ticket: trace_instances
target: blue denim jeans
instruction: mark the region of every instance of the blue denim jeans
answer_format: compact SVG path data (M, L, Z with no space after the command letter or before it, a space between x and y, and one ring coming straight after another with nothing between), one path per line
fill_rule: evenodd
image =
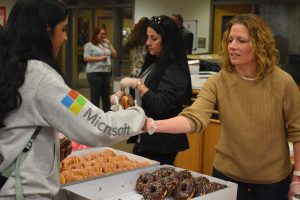
M213 172L212 176L220 179L233 182L237 184L238 184L237 200L288 200L289 184L290 186L291 180L291 176L289 176L283 180L277 183L267 184L251 184L238 181L230 178L226 176L220 172L213 168Z

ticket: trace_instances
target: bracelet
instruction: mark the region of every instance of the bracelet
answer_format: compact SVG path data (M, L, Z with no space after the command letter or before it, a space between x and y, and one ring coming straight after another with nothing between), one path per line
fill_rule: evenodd
M137 83L136 88L139 88L137 87L143 84L143 83L140 79Z
M293 171L293 176L300 176L300 171Z

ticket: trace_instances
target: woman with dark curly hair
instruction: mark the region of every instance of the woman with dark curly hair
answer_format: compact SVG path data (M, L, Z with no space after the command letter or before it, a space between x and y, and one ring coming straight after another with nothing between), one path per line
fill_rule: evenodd
M228 24L222 40L221 54L223 58L221 71L206 81L193 104L182 111L179 116L165 120L155 121L156 128L151 122L148 126L158 132L180 133L185 132L201 132L206 128L213 111L217 106L221 122L221 132L219 140L216 146L216 153L213 165L213 176L237 183L238 187L237 200L251 199L260 200L283 200L288 198L289 185L293 173L293 181L300 181L300 93L292 77L278 66L278 53L271 29L265 24L261 18L254 14L242 14L234 17ZM295 164L293 169L289 155L288 141L293 142Z
M51 200L60 189L59 178L60 145L58 139L57 130L72 140L91 146L106 146L114 142L118 142L138 133L145 123L145 115L141 108L133 107L125 111L105 113L94 105L79 93L66 85L60 73L60 68L56 62L56 58L62 45L67 39L68 10L60 0L18 0L13 7L3 32L0 36L0 169L0 200L7 200L15 199L19 200L26 199Z

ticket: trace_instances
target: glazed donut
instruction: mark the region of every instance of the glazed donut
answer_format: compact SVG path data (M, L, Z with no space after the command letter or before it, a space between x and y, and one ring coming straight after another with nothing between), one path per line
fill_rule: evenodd
M128 109L127 108L135 105L133 97L130 95L123 95L120 100L120 102L124 109Z
M186 200L190 199L194 196L196 188L195 190L195 186L194 181L192 178L188 178L179 182L179 183L176 187L174 191L174 195L176 200Z
M70 166L69 165L69 169L73 170L74 169L83 169L83 165L78 163L79 164L74 164Z
M60 184L65 184L66 182L64 175L60 174Z
M107 149L105 150L101 153L103 156L116 156L116 154L111 150Z
M130 159L124 155L118 155L113 151L109 149L101 152L95 152L88 154L80 156L70 156L62 161L60 165L60 174L61 172L60 182L63 184L77 180L91 178L112 173L118 172L135 168L145 166L151 164L148 162L140 162Z
M74 174L73 170L72 172L70 171L65 171L61 173L60 181L63 181L60 183L64 184L62 183L67 183L73 181L82 180L87 177L83 176L80 172L79 174L77 170Z
M144 189L142 194L145 200L161 200L165 199L167 193L167 189L166 188L162 183L158 181L159 182L151 182L144 185Z
M138 193L142 194L144 191L144 189L145 185L151 182L154 182L156 180L155 176L150 173L145 173L141 174L137 180L136 187L136 188L138 192Z

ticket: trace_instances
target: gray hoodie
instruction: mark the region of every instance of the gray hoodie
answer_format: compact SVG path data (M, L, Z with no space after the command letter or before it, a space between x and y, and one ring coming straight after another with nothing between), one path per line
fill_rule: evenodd
M78 142L91 146L107 146L137 134L140 131L144 124L145 115L142 109L138 107L133 107L123 111L105 113L95 106L78 92L68 87L58 73L45 63L35 60L29 60L28 67L25 76L25 81L23 85L19 90L23 100L21 106L9 114L4 121L5 128L0 129L0 172L2 172L13 162L28 142L37 126L43 127L33 143L33 145L29 152L23 157L20 170L25 199L51 199L58 191L60 186L59 181L59 143L56 130L62 133L69 138ZM15 178L13 173L2 188L0 192L0 199L15 199Z

